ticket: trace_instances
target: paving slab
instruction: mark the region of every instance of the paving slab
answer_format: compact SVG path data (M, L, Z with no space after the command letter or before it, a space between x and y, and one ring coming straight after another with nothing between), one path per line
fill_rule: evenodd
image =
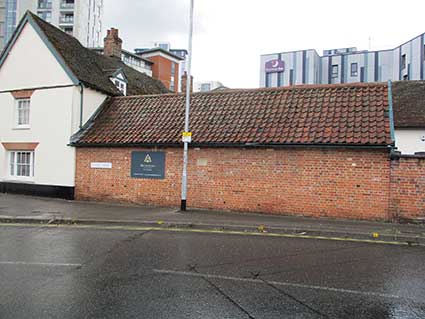
M405 241L413 243L425 243L425 225L404 224L325 218L315 218L299 216L289 216L215 211L194 209L182 212L176 208L164 207L157 207L76 201L7 194L0 194L0 221L11 223L74 223L124 225L139 225L170 228L177 227L201 229L227 230L272 233L284 233L302 236L319 236L399 241Z

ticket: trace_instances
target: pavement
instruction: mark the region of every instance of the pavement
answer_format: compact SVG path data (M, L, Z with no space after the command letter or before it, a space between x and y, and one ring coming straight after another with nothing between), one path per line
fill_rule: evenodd
M227 212L200 210L189 210L183 213L174 208L120 205L119 204L86 202L7 194L0 194L0 223L18 224L79 225L106 225L110 227L116 227L129 226L153 230L165 229L177 231L222 232L237 234L252 234L268 236L355 241L402 245L425 245L425 225L403 224L323 218L315 218L295 216L278 216L262 214Z
M425 319L425 247L379 245L370 243L255 236L237 236L224 233L205 233L139 230L132 226L123 226L112 231L109 225L57 225L53 227L43 224L0 224L0 319L60 318L65 319L89 318L110 319L114 318L131 319L193 318L264 319L298 318L309 319L329 318L384 319Z

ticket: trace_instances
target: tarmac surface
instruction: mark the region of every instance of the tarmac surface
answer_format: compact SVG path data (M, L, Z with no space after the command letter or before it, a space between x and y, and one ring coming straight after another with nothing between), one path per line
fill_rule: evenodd
M164 230L138 231L128 225L113 230L106 225L23 225L1 224L0 229L0 319L51 318L292 318L425 318L425 248L417 246L379 245L373 243L225 234L227 233L179 232Z

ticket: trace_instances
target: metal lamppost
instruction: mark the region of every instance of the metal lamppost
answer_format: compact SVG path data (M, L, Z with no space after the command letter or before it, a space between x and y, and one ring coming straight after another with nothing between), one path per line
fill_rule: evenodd
M183 135L184 148L183 161L182 185L181 204L181 210L186 212L187 204L187 177L188 155L188 146L191 141L191 137L192 135L189 128L190 99L191 87L191 73L192 51L193 22L194 10L194 0L190 0L190 13L189 36L189 41L187 63L186 93L185 114L185 125Z

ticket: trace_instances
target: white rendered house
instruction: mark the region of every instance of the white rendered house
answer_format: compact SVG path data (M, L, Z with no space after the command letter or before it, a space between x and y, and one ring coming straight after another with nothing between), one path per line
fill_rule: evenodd
M29 11L21 21L7 46L0 57L0 192L13 192L60 197L71 199L74 197L75 163L75 149L69 146L71 136L81 128L109 96L163 93L167 91L159 81L128 67L113 54L120 54L121 42L116 39L109 39L109 45L115 45L110 56L98 54L82 46L76 39L44 21Z

